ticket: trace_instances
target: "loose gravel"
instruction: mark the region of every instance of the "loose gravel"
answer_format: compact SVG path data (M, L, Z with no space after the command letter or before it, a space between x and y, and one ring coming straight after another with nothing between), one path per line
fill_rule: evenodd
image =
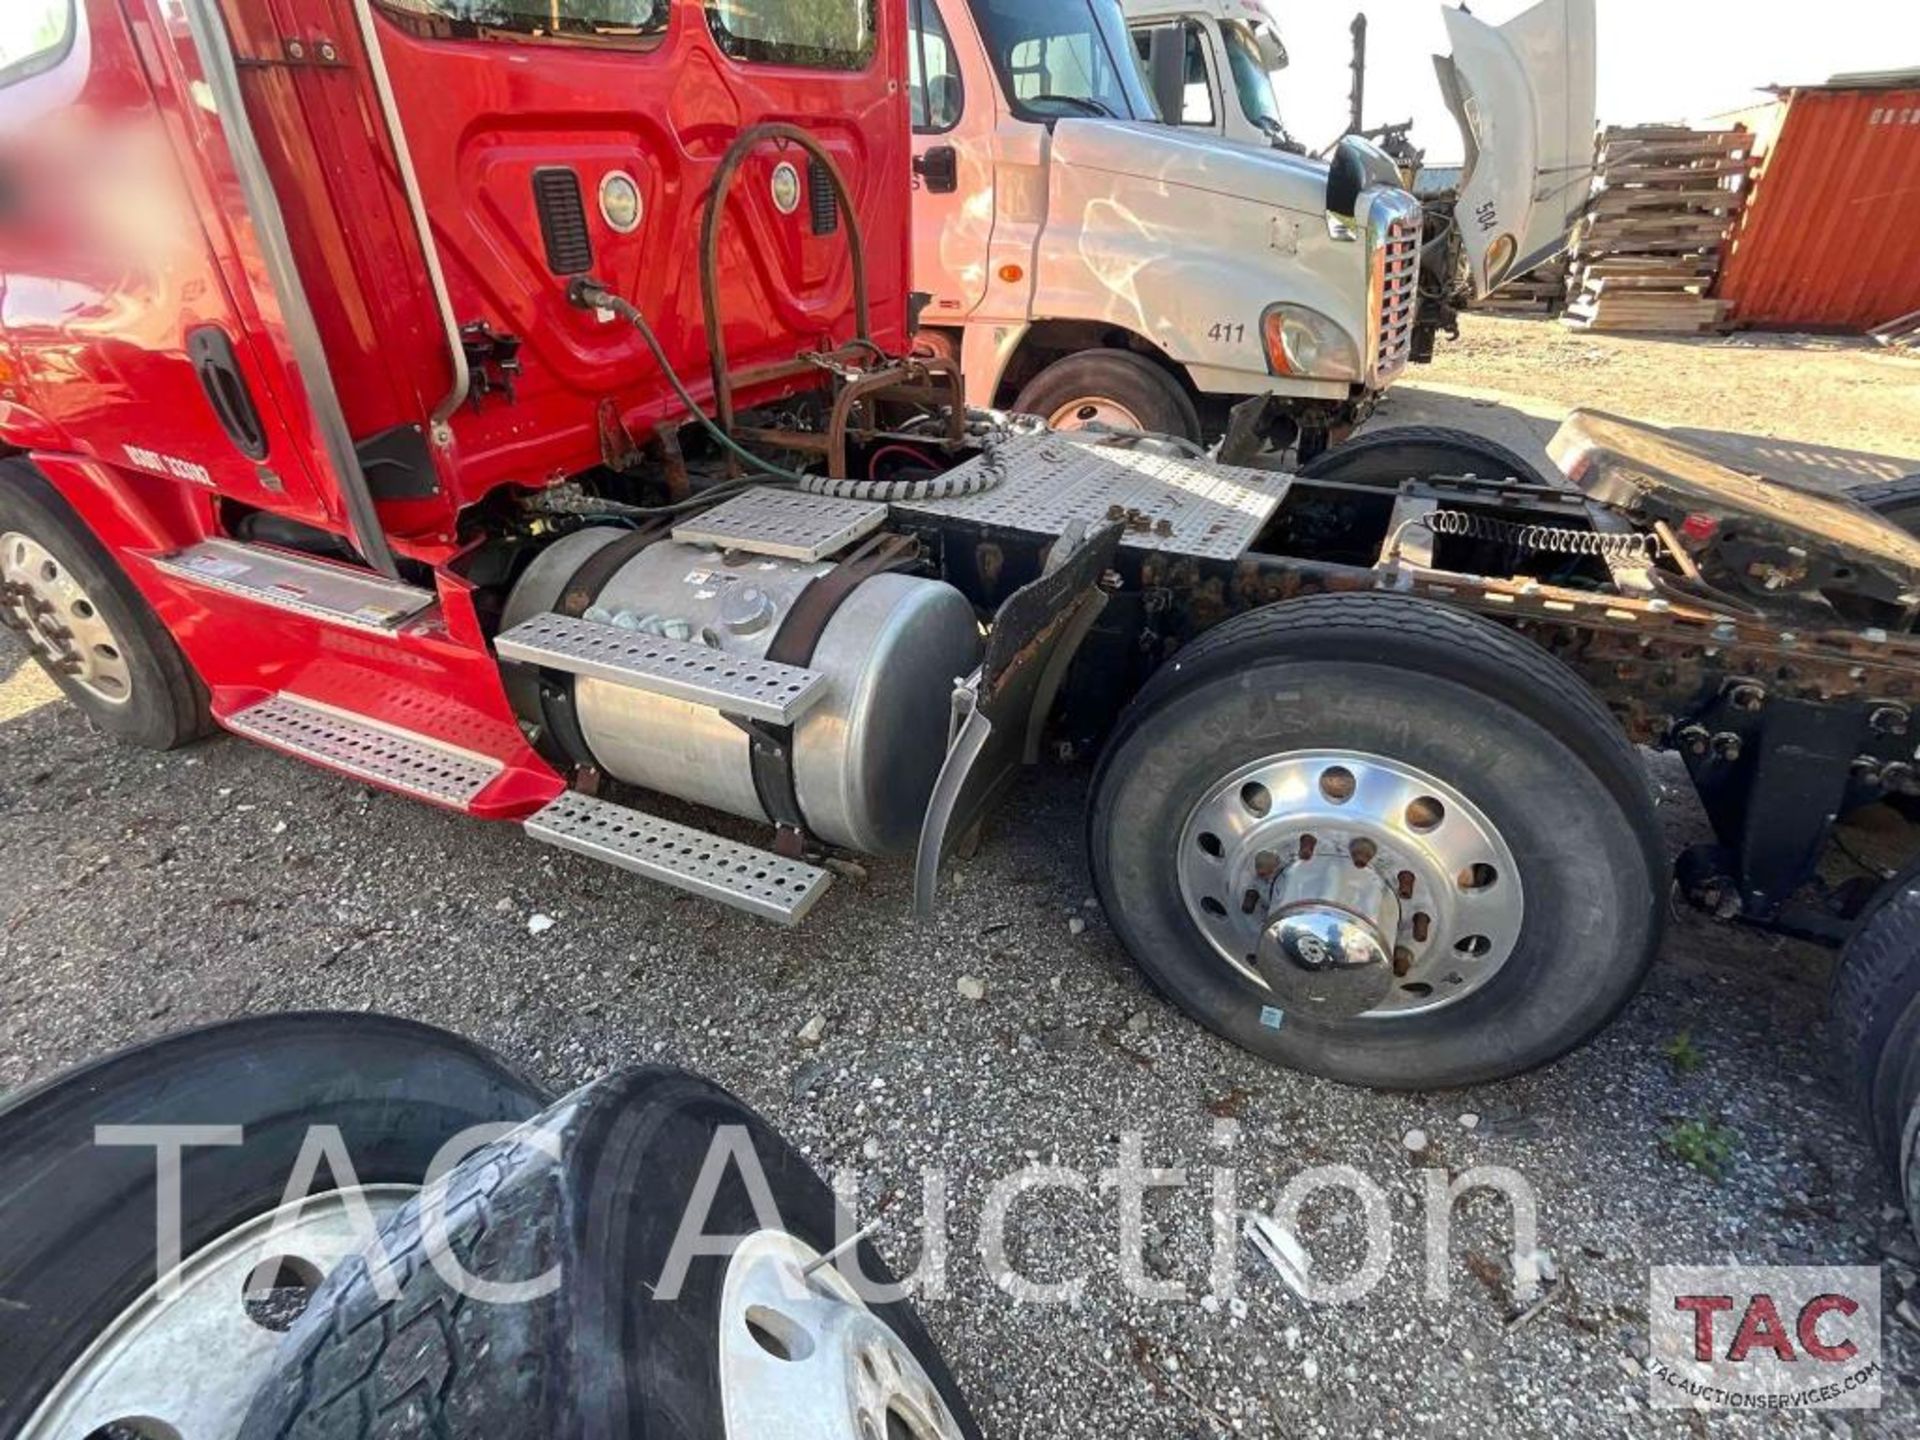
M952 878L939 919L922 929L909 922L910 868L889 863L840 881L803 929L788 933L528 842L515 830L445 815L227 738L163 757L117 747L62 704L38 705L10 636L1 651L0 833L0 1088L25 1085L98 1053L178 1027L281 1008L379 1009L474 1035L556 1090L642 1060L681 1063L716 1077L765 1113L825 1171L856 1170L866 1212L885 1208L878 1246L903 1271L917 1261L923 1170L943 1168L951 1188L946 1293L922 1306L992 1438L1506 1434L1543 1436L1700 1433L1707 1416L1651 1411L1645 1372L1648 1266L1664 1263L1870 1263L1886 1275L1887 1398L1880 1411L1769 1422L1810 1434L1913 1435L1920 1427L1920 1331L1891 1314L1920 1271L1920 1257L1840 1095L1822 1015L1830 956L1677 913L1650 983L1617 1023L1579 1053L1523 1079L1454 1094L1371 1094L1267 1067L1190 1023L1147 990L1091 899L1081 836L1082 772L1042 774ZM1230 1254L1231 1294L1212 1280L1213 1172L1231 1171L1240 1205L1267 1206L1293 1176L1330 1163L1354 1166L1382 1189L1395 1222L1392 1262L1373 1291L1349 1305L1302 1302L1250 1245ZM1432 1299L1422 1216L1427 1174L1511 1166L1538 1192L1544 1293L1530 1299L1514 1275L1504 1205L1485 1192L1463 1199ZM1147 1165L1187 1169L1192 1185L1148 1198L1145 1283L1185 1286L1185 1299L1145 1300L1128 1293L1116 1263L1119 1197L1098 1185L1128 1131L1141 1135ZM976 1248L991 1182L1035 1163L1072 1168L1088 1185L1028 1193L1010 1212L1008 1254L1031 1280L1084 1282L1070 1303L1024 1305L991 1283ZM1322 1194L1302 1210L1301 1232L1322 1277L1349 1274L1363 1255L1353 1202ZM1674 1159L1661 1137L1693 1119L1722 1127L1732 1154L1718 1179ZM1676 772L1657 771L1676 846L1703 823ZM1759 1422L1713 1416L1715 1430L1759 1433Z

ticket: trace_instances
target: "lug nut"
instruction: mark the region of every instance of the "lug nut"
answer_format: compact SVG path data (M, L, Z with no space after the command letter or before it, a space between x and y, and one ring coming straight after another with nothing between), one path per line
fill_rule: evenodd
M1703 755L1707 752L1711 738L1710 733L1703 725L1691 724L1679 729L1674 738L1676 746L1690 754Z
M1713 736L1712 743L1713 752L1720 760L1733 761L1738 759L1741 753L1742 743L1740 736L1733 732L1719 732Z
M1730 703L1737 709L1751 711L1760 709L1765 702L1766 692L1762 686L1752 683L1740 683L1733 686L1729 694Z
M1877 733L1892 735L1904 735L1907 731L1909 723L1909 713L1904 707L1893 705L1881 705L1872 711L1869 718L1870 727Z

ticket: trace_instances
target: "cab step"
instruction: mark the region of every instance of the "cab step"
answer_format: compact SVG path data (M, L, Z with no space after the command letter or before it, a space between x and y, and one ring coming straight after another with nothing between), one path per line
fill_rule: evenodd
M468 811L477 797L505 768L503 762L452 747L426 737L289 694L280 694L226 717L225 725L236 733L333 770L458 811Z
M433 593L345 565L280 550L214 538L154 559L150 562L165 574L325 621L388 635L436 602Z
M524 822L524 831L534 839L626 869L640 875L789 927L797 924L825 892L833 878L828 871L570 790Z
M654 636L560 614L543 614L500 634L495 647L500 658L606 681L720 710L725 714L787 726L826 695L827 675L810 669L728 653L697 643Z

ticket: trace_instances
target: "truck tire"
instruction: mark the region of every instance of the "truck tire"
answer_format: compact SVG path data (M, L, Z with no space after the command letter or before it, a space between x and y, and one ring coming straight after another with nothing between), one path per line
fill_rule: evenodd
M1902 1173L1903 1141L1910 1116L1920 1102L1920 861L1883 886L1848 939L1835 975L1830 1008L1840 1035L1847 1082L1876 1153L1891 1175Z
M0 459L0 580L10 587L0 593L0 618L22 633L36 658L62 692L102 730L148 749L168 751L212 732L206 692L170 634L106 548L27 460ZM67 663L57 666L50 657L56 649Z
M1406 479L1438 475L1474 474L1482 478L1516 478L1526 483L1565 489L1568 482L1556 471L1545 471L1505 444L1463 430L1433 426L1399 426L1366 432L1336 445L1299 469L1299 477L1392 487Z
M1199 443L1201 426L1194 402L1177 381L1162 368L1132 352L1110 348L1089 350L1053 362L1025 384L1014 404L1015 411L1040 416L1056 429L1078 429L1093 423L1166 435Z
M173 1034L76 1068L11 1099L0 1112L0 1375L0 1435L39 1439L86 1385L87 1366L111 1356L112 1345L88 1355L95 1341L145 1298L156 1279L157 1153L149 1145L96 1143L96 1126L239 1126L240 1143L213 1143L206 1135L183 1152L180 1171L181 1253L191 1264L279 1205L311 1126L336 1126L360 1186L419 1186L440 1146L469 1126L519 1121L539 1111L545 1097L486 1050L458 1037L411 1021L358 1013L257 1016ZM169 1406L199 1404L178 1368L193 1359L172 1353L158 1372L181 1380L126 1411L171 1430L132 1429L135 1434L230 1433L280 1340L269 1325L244 1356L228 1343L204 1357L214 1390L233 1406L227 1429L197 1430L202 1414L169 1414ZM74 1436L117 1416L94 1415ZM34 1429L26 1427L44 1402L50 1411ZM244 1287L233 1285L232 1306L241 1311Z
M1848 497L1910 534L1920 535L1920 473L1894 480L1877 482L1853 488L1848 492Z
M364 1260L346 1261L312 1300L240 1431L241 1440L341 1440L377 1436L501 1440L717 1440L791 1433L843 1440L958 1440L979 1434L951 1377L909 1304L850 1304L838 1270L819 1270L804 1301L764 1287L770 1256L791 1273L837 1246L835 1197L800 1156L739 1101L715 1085L677 1070L652 1067L624 1071L585 1088L463 1163L388 1221L381 1243L396 1282L382 1297ZM696 1255L676 1290L668 1268L684 1218L697 1233L732 1241L732 1252ZM489 1304L445 1257L488 1286L531 1283L531 1297ZM777 1218L756 1213L749 1159L756 1163ZM863 1242L862 1274L889 1284L883 1265ZM446 1236L439 1264L427 1252L433 1235ZM717 1188L700 1188L716 1161Z
M1409 596L1323 595L1269 606L1216 627L1160 669L1125 712L1098 767L1088 825L1095 885L1119 936L1148 976L1172 1000L1218 1033L1275 1062L1361 1086L1425 1090L1501 1079L1549 1062L1600 1030L1634 992L1659 945L1667 867L1643 763L1596 696L1556 659L1494 623Z

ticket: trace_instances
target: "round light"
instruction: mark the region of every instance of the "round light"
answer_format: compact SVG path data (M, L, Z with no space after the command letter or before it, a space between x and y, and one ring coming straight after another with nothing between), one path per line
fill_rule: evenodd
M602 215L608 226L618 233L627 234L637 229L642 219L643 207L640 191L635 181L624 172L614 171L603 177L599 189L599 203Z
M798 208L801 197L801 185L797 169L790 162L781 162L772 173L770 188L773 202L781 214L791 214Z
M1507 276L1517 257L1517 242L1511 234L1502 234L1489 249L1486 260L1487 282L1490 287L1500 284Z

